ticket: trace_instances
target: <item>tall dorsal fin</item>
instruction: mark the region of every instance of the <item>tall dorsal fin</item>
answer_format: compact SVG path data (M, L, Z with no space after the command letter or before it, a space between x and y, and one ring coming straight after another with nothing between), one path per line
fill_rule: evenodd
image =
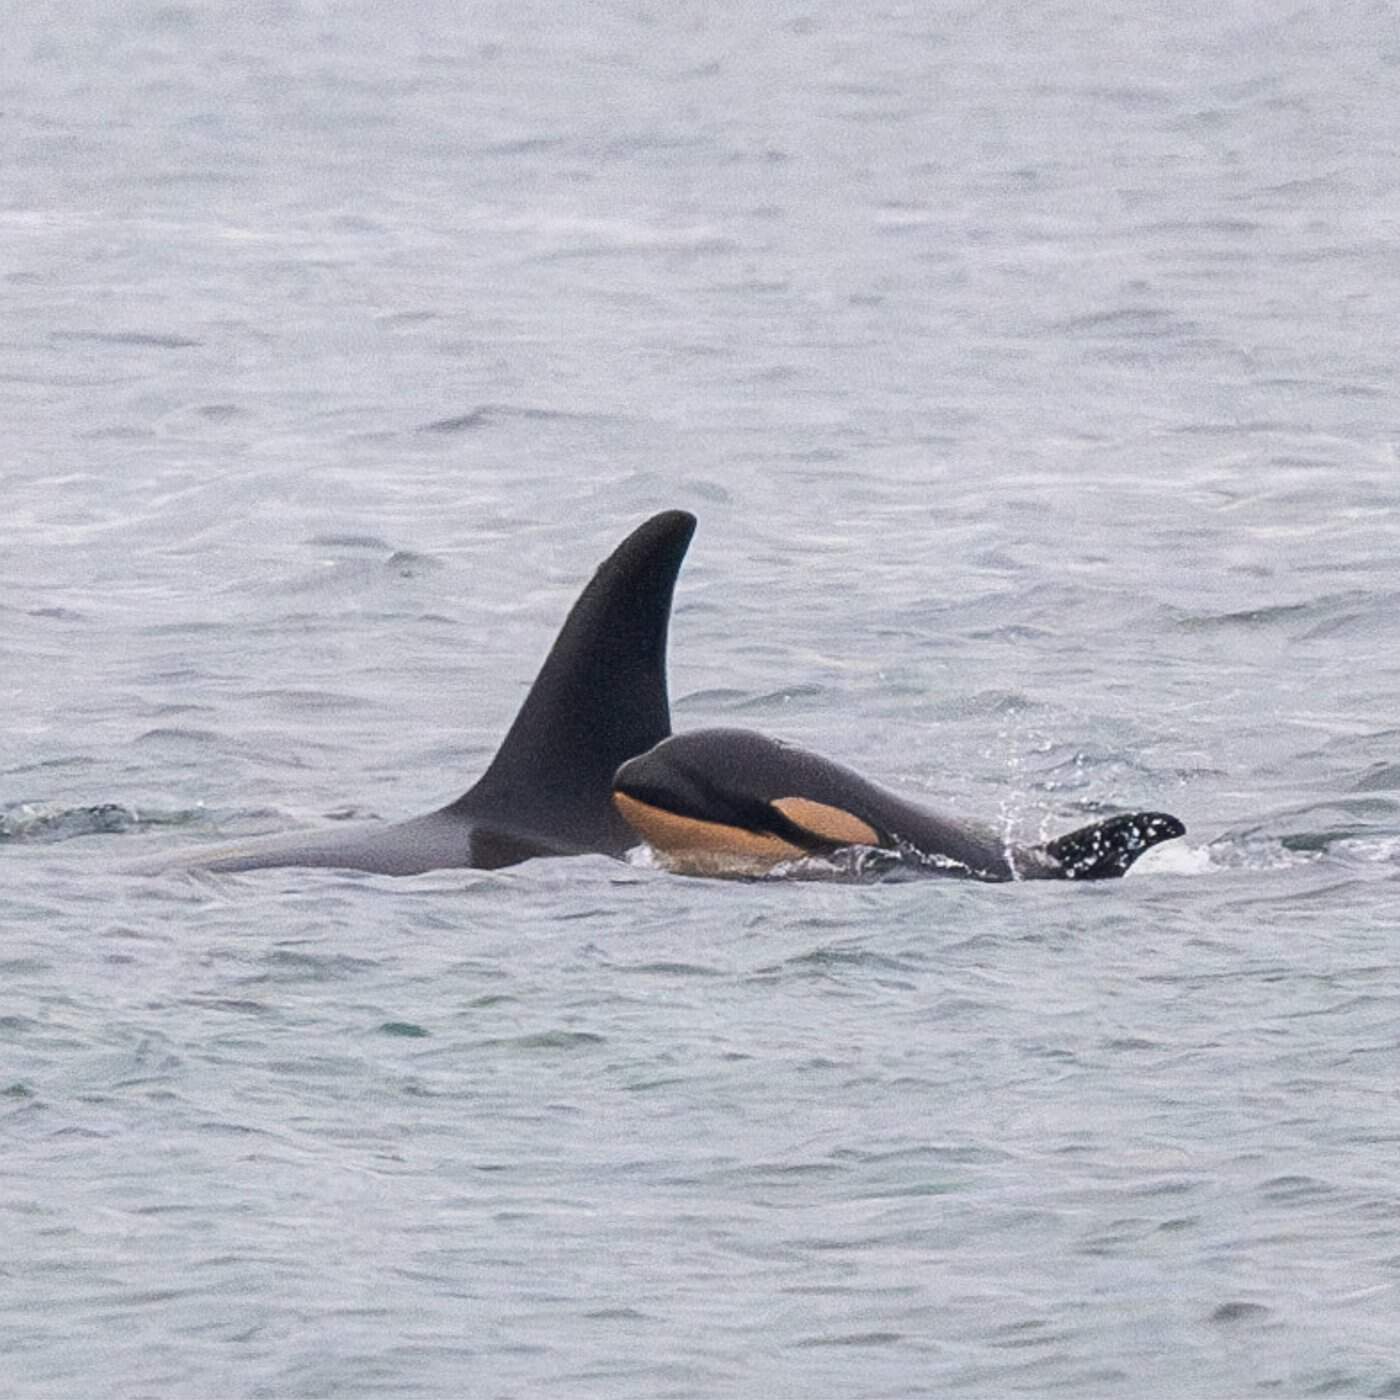
M610 801L613 775L620 764L660 742L671 733L665 655L675 579L696 526L694 515L668 510L649 519L624 540L602 564L575 603L518 714L483 777L445 811L508 830L583 850L620 854L637 841Z

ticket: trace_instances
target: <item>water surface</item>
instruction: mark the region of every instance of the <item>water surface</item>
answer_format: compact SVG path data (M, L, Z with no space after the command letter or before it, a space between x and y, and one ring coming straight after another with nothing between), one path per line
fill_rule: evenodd
M30 5L8 23L0 86L7 156L0 208L1 483L0 1044L3 1389L16 1396L1389 1395L1399 1394L1395 904L1400 855L1397 460L1400 269L1392 252L1397 51L1383 14L1184 7L627 7L152 4ZM678 505L702 522L677 593L671 669L677 727L739 723L803 742L914 796L1036 836L1127 806L1176 811L1191 833L1106 887L722 883L592 859L395 880L322 870L137 879L123 865L156 849L352 817L401 818L455 797L481 771L589 570L643 516Z

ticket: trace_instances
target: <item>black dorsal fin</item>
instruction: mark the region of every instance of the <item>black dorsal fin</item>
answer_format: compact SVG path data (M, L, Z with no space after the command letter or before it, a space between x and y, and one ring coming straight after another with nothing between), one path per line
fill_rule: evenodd
M1048 873L1054 877L1076 880L1095 880L1122 876L1142 853L1159 843L1185 835L1185 826L1177 818L1163 813L1148 812L1122 814L1078 829L1049 842L1041 850L1055 865Z
M631 533L601 565L572 608L527 697L483 777L445 811L553 847L620 854L637 841L611 802L612 777L619 765L670 735L666 658L669 619L676 576L696 526L695 516L680 510L655 515Z

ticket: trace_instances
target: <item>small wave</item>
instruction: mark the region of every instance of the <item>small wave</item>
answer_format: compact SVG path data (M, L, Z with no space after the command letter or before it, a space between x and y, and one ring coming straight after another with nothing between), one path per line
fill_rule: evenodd
M1072 317L1053 323L1050 328L1056 335L1077 338L1160 338L1166 336L1197 332L1199 328L1189 321L1183 321L1165 308L1142 305L1119 307Z
M75 807L63 807L46 804L22 803L0 809L0 842L50 844L95 834L125 833L183 825L201 816L199 812L181 811L162 813L143 812L120 803L100 803Z
M420 426L418 432L449 434L470 431L487 425L490 421L489 410L485 408L478 408L465 413L431 421Z
M1373 765L1360 777L1354 783L1351 790L1356 793L1384 791L1400 788L1400 763L1378 763Z
M822 698L826 693L826 688L820 685L807 683L795 685L744 699L735 703L732 708L743 711L764 711L784 708L796 702Z
M495 1049L516 1050L528 1052L545 1050L582 1051L607 1043L607 1038L597 1033L558 1028L508 1037L493 1037L473 1042L477 1050Z
M791 957L781 963L759 968L756 975L763 976L785 970L826 972L832 969L854 968L893 973L917 973L923 970L921 964L849 943L839 943L819 946Z
M1340 862L1353 867L1395 864L1400 858L1400 801L1387 797L1357 797L1331 799L1281 813L1259 823L1223 834L1208 846L1212 862L1216 867L1260 870L1284 868L1321 862Z
M1299 633L1300 639L1315 639L1352 625L1374 613L1379 601L1374 593L1352 590L1301 601L1262 605L1258 607L1223 611L1192 611L1169 607L1162 611L1173 626L1190 633L1207 633L1224 630L1267 630L1308 624Z
M328 533L312 536L307 542L310 546L321 548L338 548L371 550L389 552L393 548L387 541L378 536L366 534L346 533Z
M1277 841L1291 851L1324 853L1341 841L1391 838L1400 833L1400 799L1378 794L1329 798L1275 814L1260 822L1227 834L1226 838L1242 844L1261 839Z
M53 340L63 342L85 342L109 345L164 349L176 349L195 348L201 345L201 341L180 335L133 331L112 333L93 331L55 331L50 334Z
M416 551L400 549L393 552L384 562L384 569L403 578L412 578L444 568L443 561L435 556Z
M282 711L295 714L336 713L374 709L374 703L362 697L304 687L279 687L251 692L251 698L272 702Z
M681 709L736 708L750 698L747 692L739 689L726 687L710 687L689 692L673 702L673 710Z
M541 423L598 423L614 421L609 415L526 405L496 404L487 403L455 415L451 415L419 425L417 432L446 435L470 432L512 420Z
M1400 864L1400 834L1367 838L1344 837L1337 840L1331 848L1331 853L1349 861L1360 864Z
M1016 716L1044 709L1045 705L1018 691L999 689L987 689L968 695L960 695L936 702L930 707L933 717L959 720Z

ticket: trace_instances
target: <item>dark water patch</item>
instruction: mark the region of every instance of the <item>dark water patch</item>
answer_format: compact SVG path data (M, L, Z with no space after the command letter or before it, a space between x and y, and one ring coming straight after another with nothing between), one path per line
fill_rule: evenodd
M455 434L462 433L488 426L492 420L489 410L483 407L458 415L435 420L422 425L417 430L422 433Z
M1400 830L1400 798L1378 795L1383 789L1375 789L1377 796L1334 797L1285 810L1256 825L1238 828L1221 838L1245 841L1261 836L1270 836L1295 850L1324 849L1332 841L1364 835L1392 834Z
M158 726L139 734L133 742L137 744L153 744L195 745L220 744L224 742L226 737L215 731L186 726Z
M377 703L363 697L305 687L284 687L250 692L250 698L273 702L280 712L295 714L340 713L377 709Z
M1277 419L1230 419L1208 423L1178 423L1169 431L1182 437L1242 437L1253 438L1274 436L1289 437L1298 433L1299 424Z
M176 621L145 624L140 630L142 635L149 637L196 637L229 634L235 631L234 625L224 621L201 619L187 619ZM189 670L183 674L192 677L199 676L200 672ZM156 673L157 676L176 675L181 673Z
M1169 613L1175 613L1177 625L1187 632L1206 631L1220 628L1243 627L1251 628L1272 626L1308 617L1314 606L1308 603L1270 605L1226 612L1185 612L1168 608Z
M52 970L52 964L41 959L28 957L0 959L0 976L34 976L46 974Z
M1161 1222L1155 1227L1159 1233L1174 1233L1197 1228L1201 1225L1201 1218L1197 1216L1186 1216L1184 1217L1176 1217Z
M1400 763L1375 763L1352 784L1351 792L1376 792L1400 789Z
M690 1082L689 1077L674 1075L657 1077L629 1082L622 1086L623 1092L640 1094L662 1092L678 1088Z
M1012 1154L993 1146L982 1144L950 1143L929 1143L914 1147L879 1150L848 1148L836 1149L832 1154L833 1159L853 1162L866 1167L872 1166L885 1167L905 1165L987 1165L1007 1162L1013 1160Z
M495 404L484 404L460 414L449 416L420 425L417 432L447 435L471 432L505 422L516 421L530 423L606 423L617 421L610 415L525 405Z
M865 1332L805 1337L795 1339L791 1345L804 1349L827 1348L853 1348L880 1347L899 1343L905 1340L904 1334L899 1332L874 1330Z
M1135 1198L1144 1198L1175 1197L1188 1195L1201 1189L1204 1182L1199 1180L1170 1177L1165 1177L1158 1180L1148 1181L1132 1186L1126 1194Z
M513 994L501 993L487 993L471 999L465 1004L468 1009L489 1009L499 1006L517 1004L521 999ZM499 970L485 975L498 977L504 975ZM470 975L477 975L473 968ZM453 969L454 975L460 969Z
M379 1033L394 1037L409 1038L426 1038L432 1033L424 1027L416 1023L400 1021L389 1021L381 1024L378 1028Z
M964 1182L941 1180L926 1180L917 1182L884 1185L880 1187L855 1190L842 1193L842 1199L872 1201L887 1200L914 1200L963 1192L971 1188Z
M867 970L881 972L923 973L926 969L925 965L917 964L859 947L830 945L818 947L786 959L782 962L759 967L748 980L770 978L775 975L791 971L799 974L824 975L846 969Z
M1142 225L1140 231L1144 233L1157 233L1177 236L1185 234L1216 233L1232 236L1248 237L1259 231L1261 225L1253 220L1241 218L1218 217L1199 219L1166 219Z
M912 963L900 958L893 958L886 953L871 952L868 948L844 948L840 946L827 946L827 948L813 948L811 952L801 953L795 958L788 959L784 966L793 967L874 967L882 972L924 972L925 963Z
M130 941L146 941L152 939L154 935L148 928L136 927L126 924L113 924L101 930L99 936L103 938Z
M410 550L396 550L384 562L384 568L389 572L401 578L416 578L444 568L444 561L434 556Z
M436 311L423 309L385 314L377 317L379 324L390 327L417 327L439 319L440 313Z
M363 1073L364 1066L361 1061L349 1057L326 1054L289 1060L281 1059L269 1061L267 1068L274 1073L299 1080L305 1078L355 1079ZM224 1123L207 1123L200 1126L208 1130L244 1135L274 1136L261 1130L238 1124Z
M193 1124L194 1129L202 1134L240 1138L263 1138L276 1141L281 1139L280 1133L249 1124L222 1119L204 1119ZM273 1061L269 1067L279 1072L286 1073L286 1067Z
M157 440L159 434L152 428L123 425L114 425L87 430L77 434L79 441L98 443L114 442L119 443L150 443Z
M557 1029L511 1037L496 1037L476 1042L477 1048L504 1048L528 1051L551 1050L588 1050L607 1043L607 1037L596 1033Z
M1160 1042L1136 1036L1125 1036L1106 1039L1101 1044L1102 1048L1109 1051L1122 1052L1154 1052L1167 1048Z
M1333 627L1347 625L1368 614L1374 615L1376 600L1372 594L1355 590L1299 602L1268 604L1250 608L1221 611L1187 610L1169 606L1161 610L1163 617L1177 628L1188 633L1208 633L1225 630L1263 630L1294 627L1301 622L1313 622L1313 628L1300 631L1299 640L1327 637Z
M59 342L82 342L106 345L175 350L200 347L202 341L178 335L142 332L52 331L50 335L51 340Z
M144 707L143 712L151 716L161 718L174 718L179 716L216 714L221 711L218 705L190 702L174 702L172 703L157 703Z
M647 976L712 978L723 975L723 970L716 967L683 962L661 960L642 963L630 964L612 963L612 970L618 973Z
M240 1016L264 1017L274 1014L274 1008L267 1004L253 999L218 996L196 996L184 998L184 1005L197 1009L202 1012L222 1012Z
M1306 1371L1289 1379L1287 1389L1281 1393L1307 1396L1370 1396L1375 1394L1360 1375L1335 1367Z
M0 842L55 843L95 834L125 833L174 824L170 820L157 814L144 816L132 808L116 803L100 803L89 806L65 807L24 804L0 809Z
M1218 1305L1209 1316L1209 1321L1216 1324L1262 1323L1272 1316L1271 1309L1262 1305L1245 1301L1234 1300Z
M987 1337L988 1344L1003 1349L1014 1350L1062 1343L1068 1340L1072 1334L1061 1328L1054 1327L1044 1318L1026 1318L998 1325L990 1330Z
M827 1160L789 1162L785 1161L767 1162L759 1160L745 1165L742 1171L733 1174L755 1182L763 1182L771 1185L776 1182L788 1183L807 1178L832 1179L844 1176L848 1169L842 1164Z
M1318 1203L1336 1197L1338 1189L1330 1183L1309 1175L1280 1175L1262 1183L1256 1188L1263 1198L1276 1205L1299 1206Z
M547 153L559 150L568 143L564 136L530 136L510 140L478 143L471 146L468 151L472 156L495 157L514 157Z
M388 542L377 536L365 534L343 533L326 533L312 536L305 542L311 547L357 549L388 552L393 548Z
M93 768L97 761L88 755L76 754L68 754L32 762L28 762L0 771L5 776L19 776L56 770Z
M266 970L242 979L247 984L324 984L360 978L380 970L383 964L377 959L358 958L345 954L314 954L298 952L288 949L277 949L265 956Z
M69 622L81 622L87 620L86 615L76 610L61 606L51 606L27 610L25 614L32 617Z
M1298 640L1304 642L1317 642L1326 639L1337 639L1351 637L1369 640L1377 633L1377 617L1392 610L1391 600L1377 600L1353 609L1340 610L1302 633Z
M703 500L726 506L732 504L732 495L723 485L718 482L701 478L688 478L684 484L686 490Z
M1047 328L1048 334L1070 338L1098 338L1102 337L1158 339L1173 335L1198 333L1199 327L1188 321L1181 320L1168 309L1150 306L1126 306L1073 317L1051 323Z

